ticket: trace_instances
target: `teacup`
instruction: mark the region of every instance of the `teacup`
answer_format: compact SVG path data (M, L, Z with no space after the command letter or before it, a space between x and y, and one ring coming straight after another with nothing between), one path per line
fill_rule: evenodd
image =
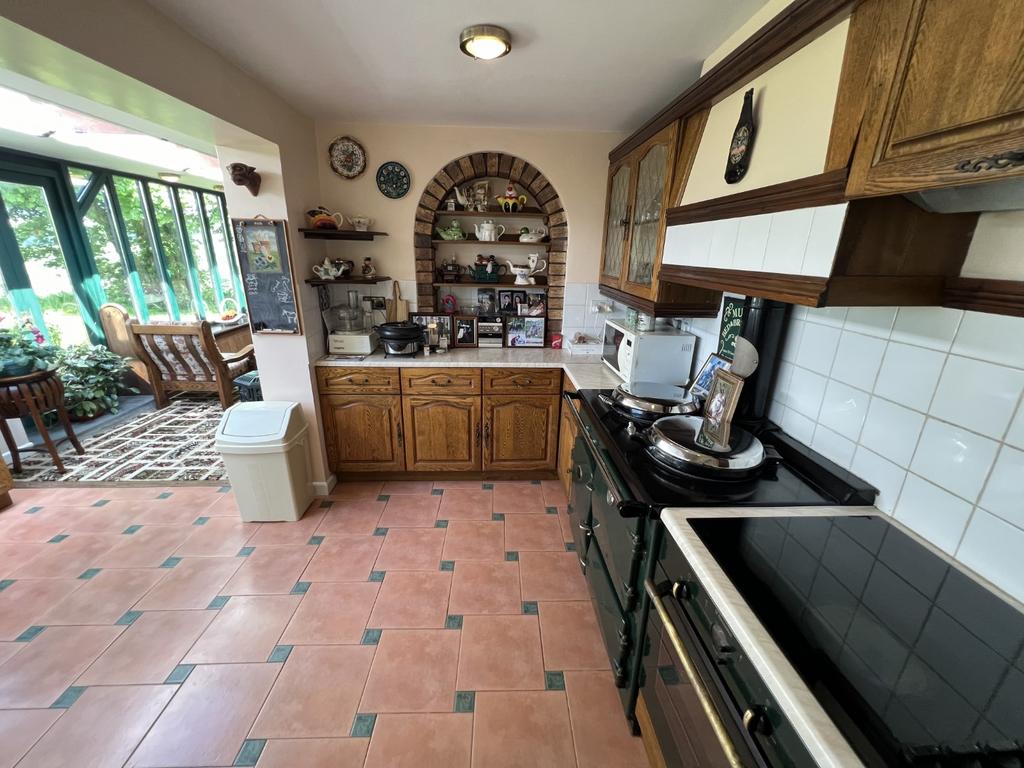
M366 216L356 215L358 216L351 216L349 219L353 227L357 231L367 231L374 221L371 218Z

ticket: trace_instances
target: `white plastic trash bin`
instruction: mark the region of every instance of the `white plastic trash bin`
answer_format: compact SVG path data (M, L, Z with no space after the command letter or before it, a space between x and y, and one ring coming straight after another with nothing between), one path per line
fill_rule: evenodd
M246 521L298 521L313 499L309 473L308 427L298 403L284 401L239 402L226 410L217 429L215 447L222 455L232 488L236 496L241 518Z

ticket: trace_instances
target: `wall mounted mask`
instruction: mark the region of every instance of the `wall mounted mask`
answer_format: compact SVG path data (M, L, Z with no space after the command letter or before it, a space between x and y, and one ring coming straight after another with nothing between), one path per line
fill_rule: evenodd
M234 184L246 187L254 197L258 196L261 183L261 177L254 167L241 163L232 163L226 167Z

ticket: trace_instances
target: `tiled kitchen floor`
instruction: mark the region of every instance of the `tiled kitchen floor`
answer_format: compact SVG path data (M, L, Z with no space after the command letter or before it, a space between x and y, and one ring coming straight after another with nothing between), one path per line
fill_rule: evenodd
M14 490L15 506L0 513L0 768L84 766L317 768L434 766L627 768L648 765L639 739L629 736L583 579L572 551L561 486L551 483L404 482L342 484L326 499L316 501L300 523L243 524L230 490L207 487Z

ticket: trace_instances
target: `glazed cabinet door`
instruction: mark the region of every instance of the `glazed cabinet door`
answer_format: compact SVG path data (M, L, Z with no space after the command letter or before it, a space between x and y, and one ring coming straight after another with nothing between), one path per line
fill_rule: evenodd
M621 285L626 249L628 245L630 224L630 205L632 192L633 172L631 156L610 167L606 208L606 225L600 279L601 283L617 288Z
M353 395L327 395L321 397L321 407L329 465L333 471L345 472L401 471L405 469L405 454L403 442L401 397L397 396Z
M878 195L1004 179L1024 174L1024 14L1019 0L885 0L873 35L876 67L861 134L850 172L848 191L851 195Z
M676 152L678 122L669 126L636 150L636 179L632 205L631 228L622 289L633 296L652 299L664 244L665 224L665 213L669 205L669 197Z
M557 395L489 395L484 397L483 470L517 470L554 469L556 465L559 409L561 398Z
M406 465L408 471L476 471L480 469L482 431L481 416L482 405L480 396L444 397L420 396L405 396L403 401Z

